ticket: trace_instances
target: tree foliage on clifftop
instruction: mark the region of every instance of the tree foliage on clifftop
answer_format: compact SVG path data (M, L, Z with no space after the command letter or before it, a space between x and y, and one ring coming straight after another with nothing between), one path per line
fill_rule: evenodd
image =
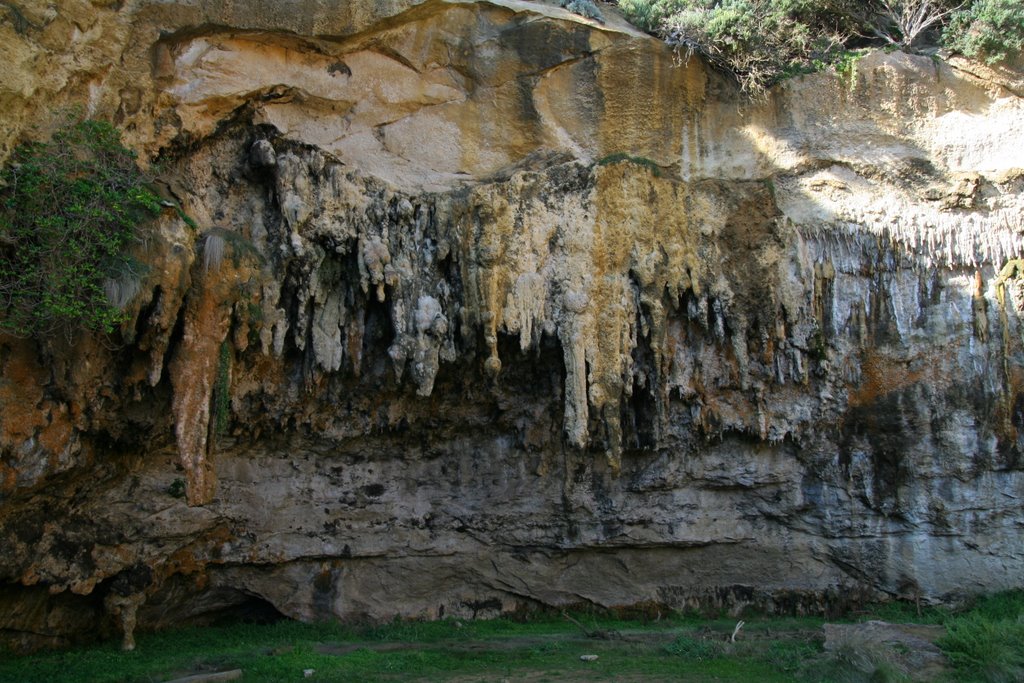
M953 15L944 33L944 38L948 47L970 57L981 58L990 63L996 63L1024 51L1024 3L1019 0L978 0Z
M623 16L644 30L660 36L684 52L700 54L714 64L734 74L746 91L758 92L787 75L845 63L851 48L882 44L913 51L923 46L941 46L992 62L1002 60L1024 48L1024 7L1019 0L618 0Z
M134 153L122 146L117 129L104 121L71 119L46 142L25 143L16 149L6 168L0 171L0 330L23 336L42 336L80 326L90 330L109 332L125 318L120 308L130 298L140 269L125 252L141 223L160 212L159 199L145 187L146 180L136 163Z

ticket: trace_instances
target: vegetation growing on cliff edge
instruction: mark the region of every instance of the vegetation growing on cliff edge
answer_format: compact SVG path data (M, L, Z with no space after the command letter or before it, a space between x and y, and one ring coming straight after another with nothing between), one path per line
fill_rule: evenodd
M969 57L985 59L988 63L996 63L1024 51L1024 4L1019 0L977 0L968 7L954 13L943 35L947 46Z
M134 153L122 146L118 131L108 122L70 117L48 142L25 143L15 150L6 168L0 171L0 330L22 336L43 336L77 327L110 333L124 318L122 307L137 289L142 266L127 255L127 248L136 238L139 225L160 212L159 198L145 187L146 179L137 165Z
M232 356L230 344L226 341L221 343L218 356L218 364L213 396L213 427L212 434L214 438L226 432L230 418L230 389Z
M785 76L841 63L851 49L877 43L912 50L925 45L941 46L994 63L1024 49L1024 7L1019 0L619 0L618 5L626 18L644 30L658 35L687 54L696 53L735 75L744 89L756 94Z

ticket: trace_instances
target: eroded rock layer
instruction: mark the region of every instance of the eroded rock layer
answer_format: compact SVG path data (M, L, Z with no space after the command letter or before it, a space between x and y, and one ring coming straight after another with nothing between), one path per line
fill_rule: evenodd
M483 616L541 605L755 606L786 611L820 611L887 596L932 600L1020 585L1024 573L1020 291L1014 262L1024 247L1024 107L1015 75L897 53L869 55L847 75L819 74L785 82L760 103L742 100L726 80L611 17L601 26L544 2L430 0L322 9L253 3L58 3L57 11L29 4L0 27L13 58L0 132L8 148L49 103L81 101L120 122L130 142L159 164L167 209L136 249L149 268L118 339L0 340L0 634L21 645L62 644L95 628L177 624L259 606L299 619Z

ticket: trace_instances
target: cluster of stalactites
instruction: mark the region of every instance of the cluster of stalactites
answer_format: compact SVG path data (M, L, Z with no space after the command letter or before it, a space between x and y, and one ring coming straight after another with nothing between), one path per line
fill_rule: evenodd
M387 309L392 333L387 353L398 379L410 378L420 395L431 395L441 362L480 362L485 373L500 382L499 335L517 336L521 352L536 348L544 336L559 340L564 360L564 434L572 446L603 452L615 467L623 449L622 408L635 391L649 392L661 420L670 395L693 404L697 424L714 411L730 417L732 426L775 440L792 428L738 404L753 398L716 399L724 391L764 396L765 386L808 382L812 363L822 360L828 335L846 329L861 310L834 294L836 270L861 268L872 235L942 264L989 262L1024 246L1017 230L989 228L1011 218L997 211L960 218L941 215L922 228L919 217L901 222L866 209L862 221L811 227L782 221L765 227L764 245L740 245L752 252L750 266L731 264L722 237L732 216L694 189L629 163L590 167L575 162L559 168L560 184L544 173L519 173L507 180L450 193L407 195L359 174L318 151L305 149L278 152L262 141L250 152L250 161L270 170L282 228L255 241L270 263L288 264L288 288L283 273L267 272L262 306L273 325L259 332L263 351L281 355L286 334L321 373L360 372L369 305ZM276 301L285 292L298 301Z
M624 403L637 389L651 394L660 416L671 394L694 400L723 388L748 389L753 371L758 382L806 381L809 326L752 319L734 299L736 281L753 275L727 272L714 237L728 219L691 215L679 195L683 186L630 163L593 167L575 163L560 168L562 190L546 174L520 173L501 183L481 184L467 191L407 196L354 172L315 150L276 154L273 183L285 230L264 249L286 255L299 279L289 335L320 372L359 371L364 344L366 309L374 301L388 308L393 338L387 351L398 379L410 377L420 395L430 395L441 362L481 362L486 374L500 382L499 335L517 336L521 352L536 348L544 335L559 340L564 360L564 432L570 445L603 452L615 467L623 449L621 417ZM810 282L787 283L805 264L777 256L761 270L770 281L756 284L770 301L770 315L797 321L810 304ZM758 349L758 363L750 362L751 335L766 336L768 351ZM749 420L741 428L768 435L773 430L763 420Z

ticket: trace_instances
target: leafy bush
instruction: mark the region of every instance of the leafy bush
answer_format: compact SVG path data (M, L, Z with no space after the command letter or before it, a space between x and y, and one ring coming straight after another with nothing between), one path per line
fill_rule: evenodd
M619 0L618 7L626 19L643 30L653 33L657 33L661 30L666 19L677 11L684 9L687 4L684 0Z
M985 681L996 683L1024 680L1024 592L1018 591L991 596L982 600L969 612L952 618L946 622L947 634L938 643L956 667L962 680Z
M230 417L230 387L232 356L230 345L225 340L220 347L218 357L218 365L213 399L214 417L214 434L219 435L226 432Z
M601 23L604 23L604 16L600 9L590 0L561 0L560 6L572 12Z
M841 11L839 2L815 2L811 0L620 0L620 8L628 19L642 28L655 32L687 54L698 53L714 64L734 74L745 90L758 93L785 74L807 70L809 65L828 63L844 52L844 45L850 33L849 13Z
M723 642L688 636L680 635L671 643L665 646L665 651L669 654L680 657L689 661L700 662L714 659L724 654Z
M116 129L104 121L71 119L47 143L26 143L16 149L8 166L0 174L0 329L22 336L43 335L80 326L90 330L110 332L125 318L119 307L138 290L139 265L126 254L126 247L134 240L139 224L160 212L160 200L144 186L146 180L137 165L133 153L122 146Z
M773 641L764 649L760 653L759 658L772 665L775 670L790 673L797 672L807 663L820 655L821 649L818 644L800 640L791 641Z
M1005 59L1012 54L1024 51L1024 5L1018 0L979 0L969 7L955 12L944 34L944 40L947 46L970 57L983 58L991 64Z
M941 39L951 48L972 57L981 55L994 62L1024 48L1024 3L1016 0L822 0L619 0L619 7L625 17L640 28L660 36L686 54L698 53L715 65L735 75L746 92L758 93L782 78L843 63L851 49L877 43L908 49Z

